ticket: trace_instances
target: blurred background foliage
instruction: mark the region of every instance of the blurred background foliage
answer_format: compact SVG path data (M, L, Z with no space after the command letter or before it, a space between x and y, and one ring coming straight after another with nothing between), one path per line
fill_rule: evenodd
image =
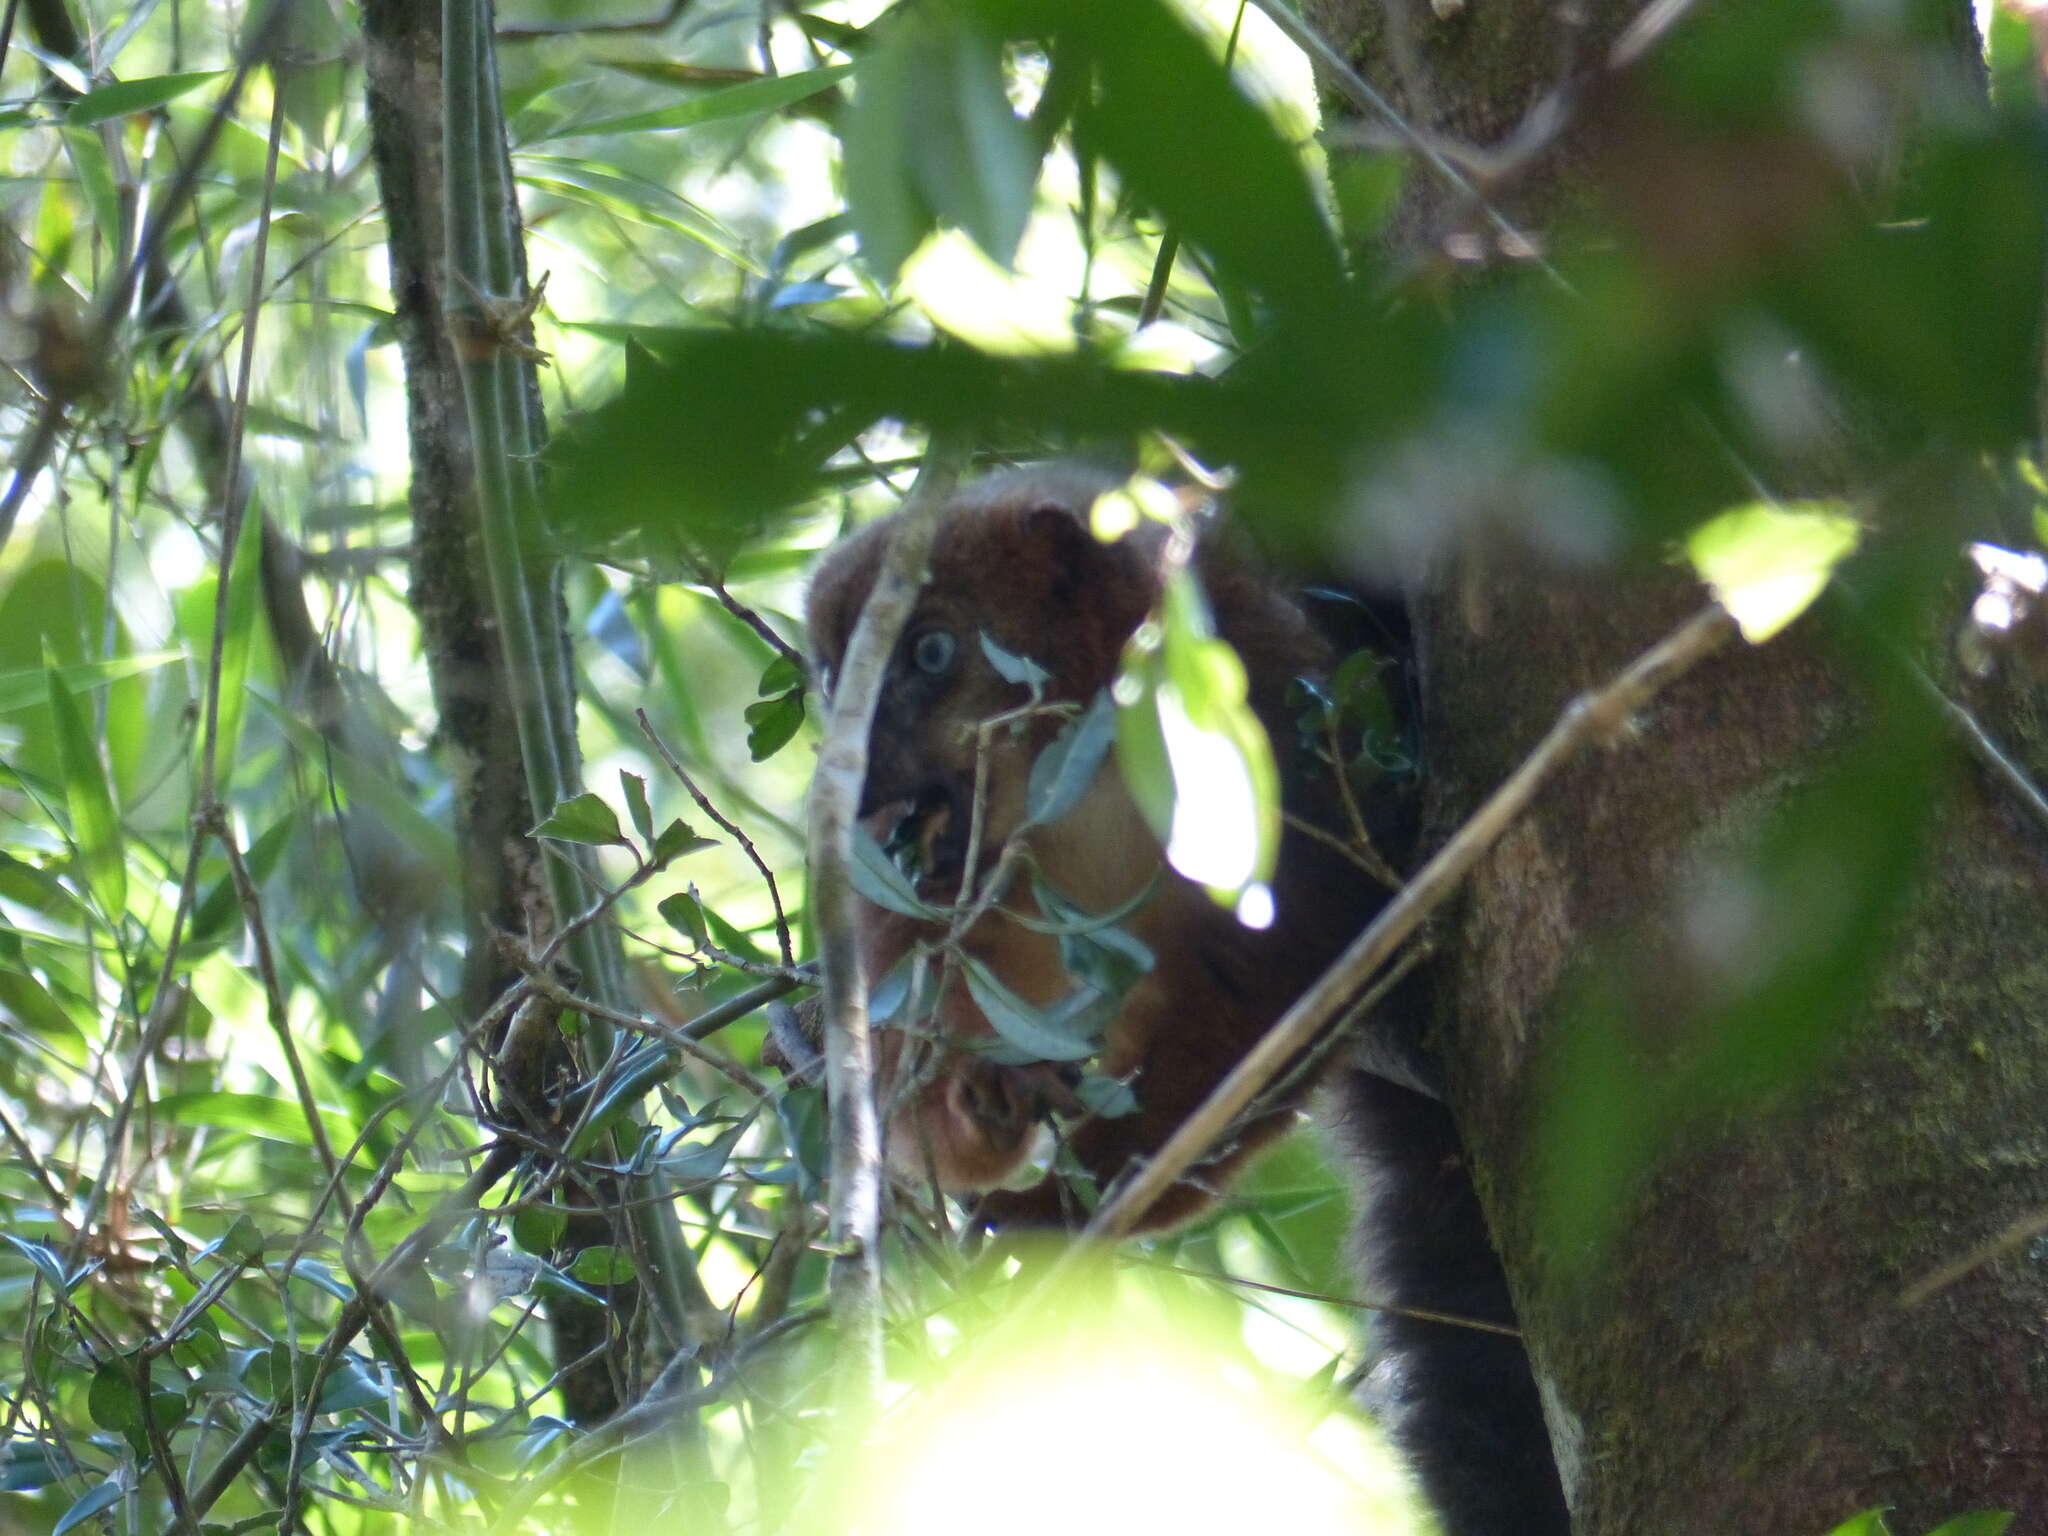
M0 91L0 430L16 467L0 529L0 1355L6 1519L25 1528L370 1527L676 1517L772 1530L837 1486L820 1452L819 1103L765 1080L759 1012L677 1050L676 1032L778 975L778 915L802 927L801 812L815 717L798 667L802 572L839 530L894 504L930 430L969 432L990 465L1084 451L1130 467L1229 466L1239 510L1273 549L1310 570L1381 582L1468 540L1530 566L1649 558L1709 514L1772 495L1893 486L1940 462L1943 496L1893 548L1952 550L1965 533L2022 553L2040 542L2039 404L2044 194L2038 56L2021 7L1987 11L1990 96L1910 6L1718 4L1562 105L1630 124L1613 194L1542 241L1486 217L1424 258L1388 254L1406 185L1445 168L1401 133L1320 137L1309 62L1262 9L1213 0L505 5L496 19L505 122L532 270L549 278L534 328L550 420L545 541L562 566L588 801L557 811L556 842L597 847L641 1011L665 1047L594 1096L644 1117L607 1166L667 1180L701 1285L685 1338L642 1335L623 1368L644 1381L687 1354L684 1428L606 1438L563 1422L543 1320L559 1298L629 1295L634 1259L616 1243L569 1245L563 1185L466 1186L493 1134L476 1020L459 1007L463 925L454 797L410 598L405 407L354 5L299 0L267 42L242 7L191 0L8 0ZM1203 1379L1284 1393L1330 1474L1392 1522L1407 1518L1384 1462L1335 1405L1356 1360L1339 1183L1305 1136L1263 1161L1218 1217L1132 1253L1133 1316L1189 1305L1238 1344ZM891 1253L891 1370L911 1384L982 1332L1018 1268L959 1248L941 1227L909 1228ZM1957 573L1947 558L1859 569L1871 628L1906 626ZM1838 966L1772 1014L1796 1038L1856 985ZM222 570L221 519L239 466L263 527ZM207 676L219 668L215 821L204 822ZM1086 1435L1056 1402L1017 1437ZM1922 127L1908 164L1884 125L1901 109ZM651 743L661 743L723 818L716 826ZM396 1249L378 1303L361 1284Z

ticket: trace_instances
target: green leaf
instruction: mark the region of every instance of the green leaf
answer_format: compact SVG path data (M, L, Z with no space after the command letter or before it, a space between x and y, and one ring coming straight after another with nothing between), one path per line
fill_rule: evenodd
M958 6L950 9L907 8L893 17L881 47L860 61L855 105L845 118L843 163L849 205L865 257L879 276L890 281L934 225L941 222L965 231L995 263L1010 266L1032 210L1040 159L1028 127L1010 108L1003 74L1001 41Z
M125 1496L126 1490L116 1476L109 1478L89 1489L72 1504L51 1528L51 1536L60 1536L120 1502Z
M653 856L656 863L664 865L676 858L718 845L715 840L698 835L681 819L671 821L654 841Z
M57 1447L29 1439L8 1439L0 1448L0 1490L12 1492L42 1488L78 1471L76 1464Z
M1119 760L1134 799L1165 841L1169 861L1182 875L1237 903L1240 918L1256 927L1270 920L1270 897L1264 888L1277 856L1280 826L1278 775L1264 728L1249 705L1244 666L1228 644L1212 635L1205 601L1192 575L1181 570L1168 581L1159 622L1144 628L1127 653L1124 679L1119 679Z
M1889 1536L1889 1528L1885 1521L1883 1508L1873 1508L1857 1515L1830 1531L1829 1536Z
M796 734L804 719L804 692L798 688L775 698L756 702L745 709L744 716L749 725L748 745L752 761L761 762L774 755Z
M1978 1511L1954 1517L1928 1532L1926 1536L2002 1536L2015 1518L2012 1513L2001 1511Z
M645 778L621 769L620 776L621 786L633 824L644 844L651 844L654 839L652 812L647 797Z
M143 1399L129 1360L108 1360L99 1365L88 1390L87 1411L98 1426L133 1436L146 1435ZM157 1384L152 1377L148 1408L158 1428L167 1435L183 1420L189 1405L185 1392Z
M856 892L868 901L900 915L929 918L936 916L936 910L919 898L909 879L884 850L864 825L856 824L853 833L853 856L849 869L849 877Z
M690 940L693 948L702 949L709 941L704 910L694 891L674 893L657 904L659 913L675 930Z
M742 1120L728 1128L710 1141L682 1146L660 1157L659 1166L672 1186L683 1186L716 1180L726 1176L733 1149L751 1124L751 1120Z
M11 1015L18 1024L48 1043L64 1041L82 1045L85 1036L70 1015L50 992L25 967L21 941L14 933L0 932L0 1011Z
M103 661L63 666L56 669L65 686L75 692L88 690L148 672L182 659L181 652L165 651ZM0 672L0 713L10 713L48 702L47 671L40 669Z
M260 1261L265 1245L263 1234L251 1217L245 1213L237 1215L226 1232L212 1246L229 1263L248 1264Z
M253 696L266 715L287 735L296 750L331 770L351 801L365 809L447 890L461 889L462 871L449 830L422 813L406 792L379 771L351 753L330 743L259 691Z
M43 1276L58 1296L68 1294L72 1281L58 1253L47 1245L27 1240L10 1233L0 1232L0 1240L4 1240L32 1264Z
M259 635L260 504L251 496L234 553L232 569L227 573L228 596L225 626L220 638L221 673L215 756L216 794L225 797L240 756L239 747L249 694L248 685Z
M1272 309L1327 321L1342 292L1342 262L1299 151L1241 91L1222 62L1166 0L1121 0L1111 7L1094 0L1055 0L1017 8L1034 35L1058 28L1057 49L1077 48L1093 70L1096 89L1078 106L1074 133L1117 169L1128 193L1156 210L1176 233L1204 250L1214 261L1219 291L1242 287Z
M620 214L687 235L754 276L766 276L757 261L746 252L744 241L715 217L661 183L618 174L595 163L570 157L526 154L518 158L519 180L616 214Z
M1856 520L1837 502L1778 504L1760 502L1732 509L1696 529L1686 542L1689 560L1753 645L1764 643L1800 615L1824 589L1836 566L1857 548L1861 534Z
M582 1157L655 1086L673 1076L680 1066L681 1056L671 1048L657 1046L641 1046L628 1057L624 1066L612 1076L577 1134L571 1139L568 1151L571 1156Z
M316 1411L322 1414L334 1414L384 1404L388 1395L376 1372L357 1356L344 1354L329 1371L322 1385Z
M783 693L803 686L806 679L802 667L791 657L779 653L766 666L757 685L757 696L764 697Z
M186 1126L201 1125L245 1132L261 1138L303 1147L311 1144L306 1120L295 1100L250 1093L195 1091L162 1096L153 1105L159 1118L171 1124ZM338 1155L354 1144L359 1128L339 1112L322 1111L322 1120L327 1136ZM374 1161L377 1153L367 1145L358 1155Z
M531 835L584 845L624 845L626 841L621 832L614 811L595 793L585 792L560 801L546 819L532 830Z
M727 87L675 106L634 113L586 123L570 122L545 137L555 139L614 133L636 133L667 130L779 111L808 99L830 88L852 72L853 65L834 65Z
M86 884L108 922L119 922L126 909L127 886L124 848L110 787L87 722L46 651L45 674L73 840Z
M1107 691L1099 693L1083 713L1064 724L1056 737L1033 761L1027 784L1027 818L1036 824L1055 823L1073 809L1095 779L1116 736L1116 710Z
M637 1275L630 1256L617 1246L599 1245L580 1250L568 1268L568 1273L575 1279L589 1285L615 1285L633 1282Z
M150 111L187 94L224 73L221 69L171 74L116 82L90 90L73 102L66 114L66 121L74 125L87 126L116 117Z
M531 1205L517 1212L512 1220L512 1237L519 1247L529 1254L544 1256L560 1246L568 1225L568 1214L558 1207L547 1205Z
M1032 1061L1078 1061L1093 1055L1098 1047L1095 1035L1075 1028L1072 1015L1078 1011L1073 996L1048 1009L1037 1008L1015 995L979 958L964 954L960 956L963 974L972 998L1001 1038L1027 1054ZM1096 1001L1091 990L1084 1003Z
M1090 1074L1084 1076L1075 1089L1076 1097L1090 1113L1102 1118L1121 1118L1135 1113L1138 1107L1134 1094L1127 1083L1118 1078Z
M884 28L884 42L861 58L852 107L841 116L841 171L847 203L865 264L882 282L893 282L900 269L936 225L936 219L911 166L908 149L916 126L912 91L914 75L910 44L914 18Z

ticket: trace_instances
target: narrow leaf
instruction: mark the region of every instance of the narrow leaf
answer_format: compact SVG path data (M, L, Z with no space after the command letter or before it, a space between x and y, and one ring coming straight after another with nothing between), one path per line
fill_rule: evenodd
M116 82L90 90L72 103L66 115L67 121L73 125L88 126L116 117L150 111L179 98L220 75L224 71L208 70L163 75Z
M661 131L779 111L808 99L833 86L852 72L853 65L833 65L783 76L761 79L715 91L679 105L603 119L589 123L568 123L547 136L556 139L604 134Z
M931 918L936 910L918 897L910 881L864 826L856 825L853 835L853 859L849 868L851 883L858 894L876 905L905 916Z
M1003 1039L1037 1061L1078 1061L1094 1054L1097 1047L1093 1036L1084 1036L1064 1026L1059 1010L1065 1005L1056 1005L1054 1010L1037 1009L1024 1001L1003 984L983 962L969 954L959 957L969 992L992 1026Z
M90 1489L70 1506L51 1528L51 1536L60 1536L118 1503L125 1495L125 1490L117 1479L111 1477Z
M85 717L46 655L46 678L71 829L85 882L108 921L118 921L126 908L126 875L124 851L110 787Z
M1032 764L1027 787L1027 817L1037 824L1055 823L1073 808L1094 781L1116 737L1116 712L1107 691L1098 694L1086 711L1066 724Z

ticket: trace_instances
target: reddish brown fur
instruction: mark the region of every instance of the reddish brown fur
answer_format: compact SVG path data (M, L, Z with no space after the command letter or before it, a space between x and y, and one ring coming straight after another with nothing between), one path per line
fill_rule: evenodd
M947 796L938 823L967 812L980 721L1025 701L1025 690L1001 680L974 640L978 631L1051 672L1050 698L1083 704L1114 679L1124 644L1158 598L1158 536L1141 534L1104 547L1088 533L1084 517L1101 484L1066 472L999 477L964 492L946 514L932 550L929 580L894 661L873 728L867 814L880 837L911 802ZM1275 884L1277 924L1264 933L1247 930L1197 888L1164 868L1160 846L1108 765L1077 809L1059 822L1024 834L1043 878L1087 911L1108 911L1157 884L1125 924L1157 957L1106 1031L1099 1071L1130 1078L1140 1109L1126 1118L1084 1120L1067 1140L1076 1159L1103 1185L1159 1144L1339 950L1381 896L1351 862L1298 833L1286 839ZM1048 1067L1002 1067L946 1043L989 1038L993 1029L955 978L922 1034L934 1042L916 1071L901 1027L878 1034L892 1162L907 1177L931 1176L950 1191L988 1189L1012 1175L1028 1153L1035 1121L1062 1096L1058 1074ZM1218 541L1207 541L1197 563L1219 629L1247 664L1251 699L1286 761L1291 734L1285 699L1291 681L1322 666L1324 650L1296 606ZM810 592L811 637L823 677L834 677L892 526L886 519L842 542L819 567ZM1051 1004L1071 989L1053 941L991 911L966 935L962 945L1026 1001ZM1049 717L990 739L982 871L1020 822L1029 765L1060 724ZM1148 1212L1147 1226L1169 1225L1197 1213L1248 1154L1292 1123L1305 1088L1276 1104ZM879 981L917 942L937 940L941 928L863 904L860 941L870 981ZM1049 1180L1027 1191L990 1194L982 1211L997 1223L1071 1221L1062 1184ZM958 661L943 686L916 677L908 646L934 626L958 635ZM1018 880L1005 902L1029 914L1028 882ZM954 897L946 874L926 883L933 901Z

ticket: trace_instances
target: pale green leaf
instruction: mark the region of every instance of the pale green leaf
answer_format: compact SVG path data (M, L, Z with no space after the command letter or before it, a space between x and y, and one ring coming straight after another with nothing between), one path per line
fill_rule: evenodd
M70 124L88 126L112 118L153 110L183 96L223 74L221 70L206 70L119 81L90 90L72 103L66 115Z
M853 65L834 65L727 87L677 105L582 123L571 122L556 129L545 138L555 139L617 133L638 133L674 129L780 111L821 93L851 73Z
M117 921L126 909L127 880L123 842L107 776L85 715L62 681L57 668L46 660L46 681L72 834L84 880L108 920Z
M1819 502L1779 504L1761 502L1730 509L1697 528L1687 540L1686 552L1695 569L1752 644L1762 644L1799 616L1823 591L1836 566L1858 547L1862 530L1839 502Z

